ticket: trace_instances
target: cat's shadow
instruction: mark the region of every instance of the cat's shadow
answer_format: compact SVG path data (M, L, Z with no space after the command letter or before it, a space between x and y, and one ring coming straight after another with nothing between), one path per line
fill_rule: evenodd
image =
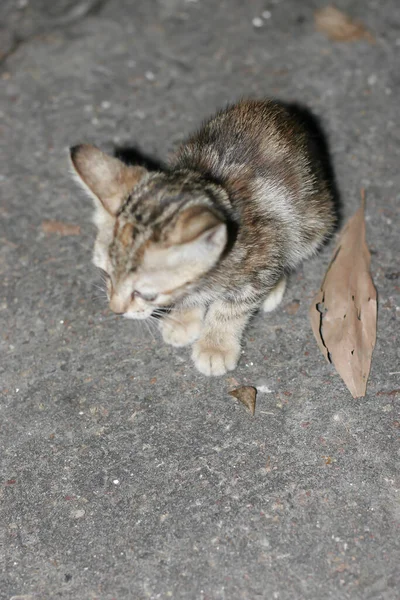
M149 171L166 171L167 169L166 165L159 160L158 158L151 156L135 146L117 146L114 150L114 155L127 165L141 166L145 168Z
M292 116L301 122L308 132L310 149L312 155L318 159L325 179L327 181L331 191L334 203L336 216L336 230L339 229L342 223L342 204L337 184L330 153L327 138L320 121L307 107L297 103L289 103L281 101L280 104L286 108ZM159 159L144 152L139 147L133 146L117 146L114 151L114 155L128 165L137 165L145 167L148 171L168 171L167 166Z

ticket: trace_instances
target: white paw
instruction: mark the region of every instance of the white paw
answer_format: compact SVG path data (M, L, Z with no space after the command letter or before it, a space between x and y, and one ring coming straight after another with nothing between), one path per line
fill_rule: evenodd
M161 329L163 338L166 343L176 347L182 347L191 344L198 339L201 331L202 325L202 321L194 321L182 324L174 322L167 317L165 317L161 324Z
M286 285L286 278L283 276L275 287L267 297L263 304L263 308L264 312L270 312L274 310L281 302L285 291Z
M228 348L224 348L205 344L204 342L198 341L193 347L192 358L198 370L205 375L210 376L219 376L225 374L226 372L235 368L238 362L240 355L240 346L235 344Z

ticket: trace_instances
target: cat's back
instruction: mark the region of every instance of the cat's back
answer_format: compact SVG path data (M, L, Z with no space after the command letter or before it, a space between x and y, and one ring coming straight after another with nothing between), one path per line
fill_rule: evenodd
M176 165L180 168L195 170L219 182L227 192L232 208L234 217L241 225L240 239L245 245L258 244L260 239L267 238L266 231L274 222L274 231L280 230L286 241L288 259L293 266L299 258L311 254L332 231L335 221L334 204L329 182L326 178L317 152L312 149L312 141L303 122L279 102L268 100L244 100L219 112L202 126L178 151Z
M205 172L210 172L217 177L224 179L232 169L245 166L251 168L256 174L261 174L270 169L271 164L295 156L299 157L306 154L306 134L300 123L280 104L271 100L244 100L220 111L203 125L179 150L177 156L179 165L189 168L195 166Z

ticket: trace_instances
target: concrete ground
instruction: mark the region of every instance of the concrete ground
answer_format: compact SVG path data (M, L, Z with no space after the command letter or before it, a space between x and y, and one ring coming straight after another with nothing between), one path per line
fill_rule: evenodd
M1 183L1 378L0 599L49 600L197 599L201 600L398 599L400 595L399 414L396 410L400 385L398 312L399 308L400 6L396 0L337 0L337 6L363 22L375 38L337 44L314 29L313 12L325 2L286 0L130 0L93 2L2 0L0 37ZM355 401L318 350L307 318L308 307L328 265L333 243L294 275L281 309L272 315L257 315L246 333L241 363L231 375L208 380L194 369L187 349L174 350L140 324L112 317L98 291L99 277L90 263L92 239L91 206L69 178L65 148L84 140L108 150L128 145L161 160L207 115L227 102L247 96L273 96L303 103L321 118L328 137L346 219L358 208L360 186L367 190L367 235L372 254L372 272L379 294L379 329L367 396ZM251 417L227 392L238 383L260 386L255 417ZM43 232L42 221L57 220L81 227L79 236Z

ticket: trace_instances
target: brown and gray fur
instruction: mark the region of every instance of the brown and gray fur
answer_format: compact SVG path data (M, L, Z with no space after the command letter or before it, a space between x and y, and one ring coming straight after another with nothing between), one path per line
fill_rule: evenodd
M88 144L71 148L72 164L80 182L95 200L95 221L98 231L94 252L94 263L106 272L109 303L113 311L135 319L149 318L163 307L172 307L160 322L164 341L176 346L193 344L193 359L198 369L206 375L221 375L237 366L243 331L253 312L261 306L267 311L273 310L282 299L287 273L316 251L333 230L335 222L334 205L331 192L316 155L311 152L308 134L300 122L278 102L267 101L244 101L219 112L181 146L167 171L150 173L143 168L128 166Z

